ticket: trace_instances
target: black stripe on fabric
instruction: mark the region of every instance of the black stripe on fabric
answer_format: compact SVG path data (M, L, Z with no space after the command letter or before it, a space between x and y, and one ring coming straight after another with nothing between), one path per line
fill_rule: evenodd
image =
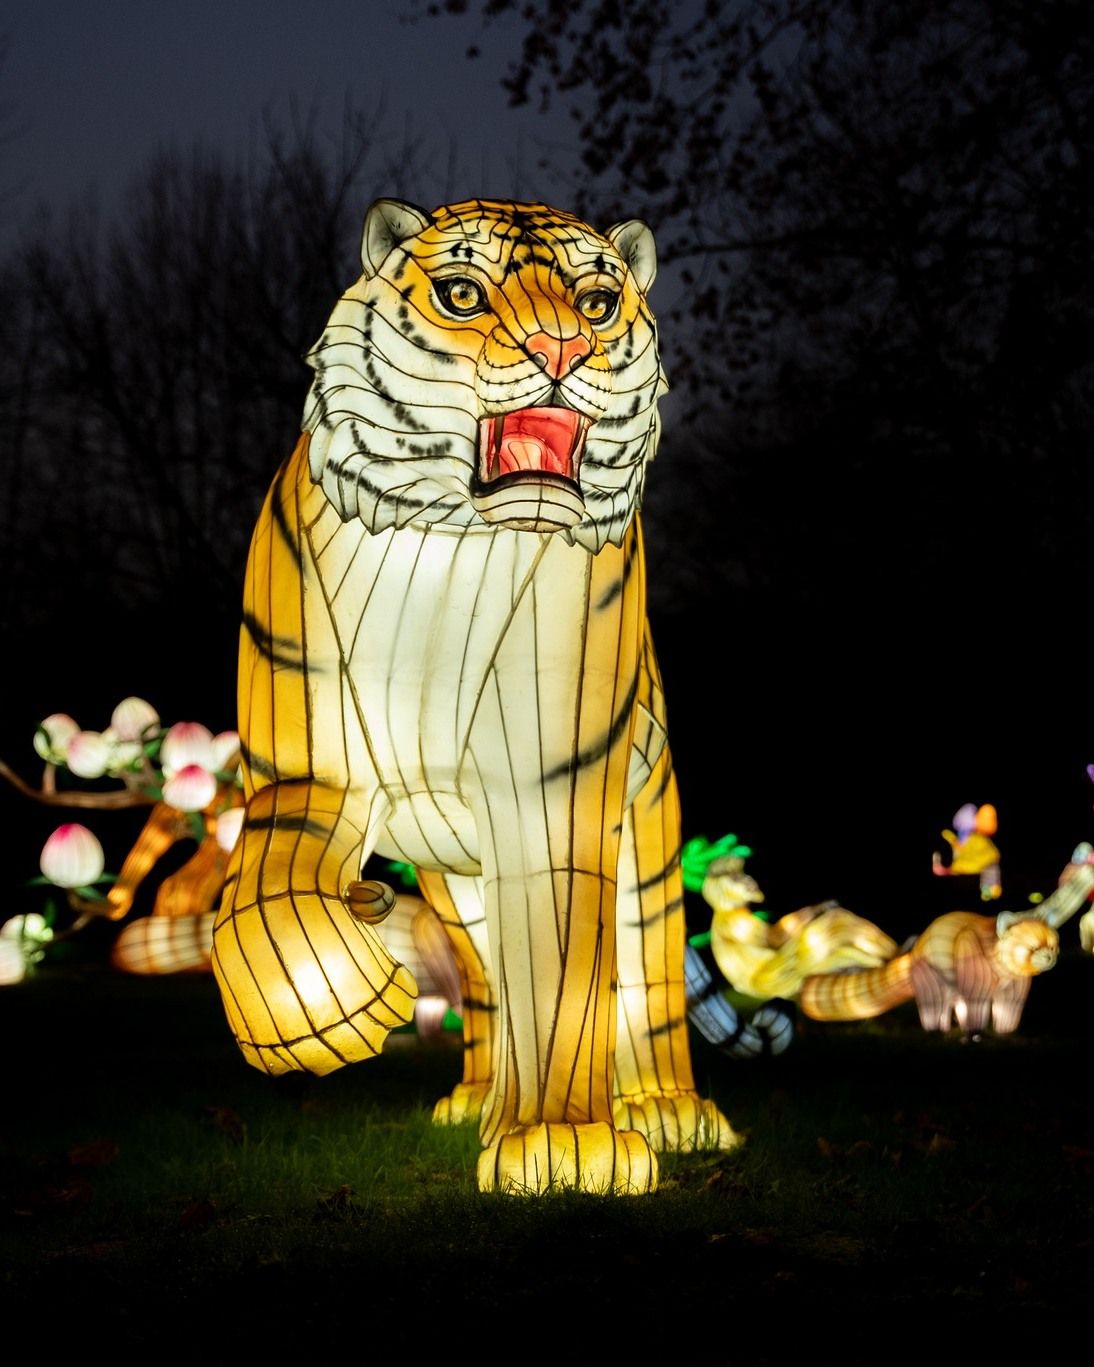
M630 579L635 562L638 545L638 537L631 537L627 550L621 575L604 593L595 605L597 611L604 609L619 596Z
M667 878L676 870L680 862L680 851L678 850L658 872L640 881L634 890L640 892L645 891ZM671 906L666 906L665 910L667 913Z
M684 1026L686 1017L671 1017L651 1028L648 1037L651 1038L667 1034L676 1029Z
M275 636L257 620L252 613L245 611L242 617L242 624L259 653L274 666L290 669L303 673L306 667L302 658L288 654L278 647L286 646L299 652L300 646L289 637ZM310 668L313 673L322 672L314 663Z
M642 914L639 919L628 923L631 928L642 929L648 929L667 917L680 911L684 906L684 898L681 896L667 903L656 911Z
M278 779L278 773L273 761L252 751L241 740L240 745L241 757L248 770L272 781Z
M609 752L629 722L631 717L638 688L637 670L622 705L606 734L594 744L570 759L557 765L544 776L548 782L573 773L597 761Z
M282 496L282 487L290 462L286 461L277 472L271 492L271 505L274 522L298 571L302 571L303 565L302 553L294 535L285 513Z
M595 610L600 611L610 605L622 593L624 584L624 577L620 575L609 587L603 594L595 605Z
M281 815L275 812L267 816L262 816L246 822L246 830L270 830L275 829L281 832L294 831L319 836L328 835L328 825L306 814L289 814Z

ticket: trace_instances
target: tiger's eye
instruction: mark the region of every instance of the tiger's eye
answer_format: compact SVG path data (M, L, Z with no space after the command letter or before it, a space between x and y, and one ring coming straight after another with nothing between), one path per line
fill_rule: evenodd
M461 316L469 316L485 311L485 295L481 286L471 279L463 277L448 277L434 282L437 293L443 305L449 312Z
M618 303L619 295L614 291L606 289L594 289L583 295L577 302L577 307L584 317L595 324L606 322L614 313Z

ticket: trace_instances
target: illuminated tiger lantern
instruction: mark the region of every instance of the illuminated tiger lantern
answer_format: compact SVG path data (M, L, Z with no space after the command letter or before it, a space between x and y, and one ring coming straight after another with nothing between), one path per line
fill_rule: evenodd
M361 876L372 852L413 865L457 952L464 1008L465 1078L437 1108L438 1120L481 1119L480 1187L532 1194L558 1188L637 1194L655 1189L658 1149L729 1147L738 1141L723 1115L694 1090L687 1031L679 816L659 674L646 618L646 570L637 510L659 432L657 403L666 386L646 295L656 273L653 236L641 221L622 222L603 234L546 205L475 200L426 212L404 202L378 200L365 216L362 277L341 298L309 358L315 372L298 446L276 475L254 534L246 581L238 693L247 812L214 931L213 962L230 1023L247 1061L274 1074L297 1068L321 1074L379 1052L388 1030L411 1017L416 984L372 928L394 901L390 888Z

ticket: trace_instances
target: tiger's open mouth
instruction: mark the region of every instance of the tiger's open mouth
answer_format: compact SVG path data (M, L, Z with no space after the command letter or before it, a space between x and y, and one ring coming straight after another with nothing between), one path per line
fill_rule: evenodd
M585 514L578 474L590 420L569 407L529 407L505 414L487 416L480 420L478 465L471 492L474 506L484 520L525 530L552 531L576 525Z

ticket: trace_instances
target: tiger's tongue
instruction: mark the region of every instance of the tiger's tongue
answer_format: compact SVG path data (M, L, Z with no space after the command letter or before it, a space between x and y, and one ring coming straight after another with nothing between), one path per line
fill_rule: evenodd
M519 470L544 470L568 474L569 462L560 460L548 445L537 438L524 436L503 437L498 453L499 473L504 474Z
M536 470L574 477L572 455L577 433L578 416L570 410L533 409L505 415L497 448L497 470L499 476L519 471Z

